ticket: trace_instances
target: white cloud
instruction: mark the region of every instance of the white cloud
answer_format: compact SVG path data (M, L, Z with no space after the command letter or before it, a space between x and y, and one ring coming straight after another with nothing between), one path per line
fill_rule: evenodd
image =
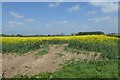
M107 16L103 17L98 17L90 19L87 20L94 22L95 24L95 22L99 24L111 24L115 26L116 25L118 25L118 19L114 17Z
M46 24L47 27L50 27L52 25L50 24Z
M118 10L118 3L116 2L91 2L92 5L96 7L100 7L102 12L106 13L117 12Z
M103 22L111 19L111 17L107 16L105 17L100 17L89 19L87 20L91 21L98 22Z
M64 0L58 0L58 2L64 2Z
M119 0L88 0L90 1L86 1L89 2L119 2Z
M99 17L88 19L89 21L89 25L92 25L90 26L94 28L90 30L99 29L100 29L105 32L109 33L114 32L116 33L118 30L118 21L117 17L105 16L103 17Z
M88 11L88 14L96 14L98 12L96 11L92 10L94 11Z
M50 2L49 7L53 8L56 7L57 7L61 4L58 2L53 2L55 3L51 3Z
M65 21L61 21L60 23L65 24L70 23L68 21L64 20Z
M73 23L66 20L62 20L60 21L54 21L48 24L45 25L48 26L53 26L51 27L55 26L59 26L58 25L62 27L70 27L72 24Z
M69 11L79 11L80 9L80 5L78 4L74 6L72 6L72 7L67 10Z
M109 3L107 6L107 4L103 6L105 7L102 7L102 11L106 13L114 12L118 11L118 4L116 3Z
M13 21L9 21L8 23L8 27L15 27L24 25L24 23L22 22Z
M16 18L23 18L23 16L15 12L9 12L10 15Z
M33 19L26 19L23 21L28 22L35 22L37 20Z
M108 2L108 0L90 0L90 2ZM109 1L110 1L111 0L109 0Z

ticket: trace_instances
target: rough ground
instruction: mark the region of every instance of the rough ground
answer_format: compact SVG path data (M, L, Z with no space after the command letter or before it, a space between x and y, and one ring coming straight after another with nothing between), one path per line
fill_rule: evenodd
M41 56L43 57L37 58L35 57L35 53L36 54L41 50L39 49L40 50L31 51L27 53L23 56L19 56L14 54L15 55L11 54L7 55L6 54L2 55L2 64L3 62L2 69L2 76L7 78L14 77L16 75L20 74L24 75L26 74L30 76L31 75L37 74L41 72L53 72L57 70L63 66L60 66L60 65L65 63L65 61L73 59L78 60L82 59L86 59L90 60L93 59L93 55L95 54L94 52L90 52L88 55L84 54L71 53L71 52L64 51L64 46L67 46L67 44L62 44L64 45L49 45L49 47L48 54ZM96 56L96 59L100 58L99 57L99 56L100 55ZM61 54L62 54L62 56L58 55Z

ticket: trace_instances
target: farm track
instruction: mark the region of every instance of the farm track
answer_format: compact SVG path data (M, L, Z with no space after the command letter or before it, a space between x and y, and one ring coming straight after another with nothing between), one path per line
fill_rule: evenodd
M15 55L11 54L7 55L6 54L2 55L2 64L3 62L2 69L2 76L6 78L10 78L15 76L16 75L20 74L24 75L26 74L30 76L33 75L43 72L53 72L61 68L62 66L59 65L66 63L64 62L67 61L74 59L76 60L85 59L89 59L89 60L93 59L93 55L95 54L94 52L90 52L88 55L84 54L80 54L68 52L64 51L64 46L67 46L67 44L63 44L61 45L49 45L49 47L48 54L44 55L43 56L39 58L35 58L35 54L37 54L40 50L40 49L33 51L28 52L28 53L23 56L19 56L14 54ZM58 53L61 53L65 56L58 57ZM95 57L98 58L99 58L99 56Z

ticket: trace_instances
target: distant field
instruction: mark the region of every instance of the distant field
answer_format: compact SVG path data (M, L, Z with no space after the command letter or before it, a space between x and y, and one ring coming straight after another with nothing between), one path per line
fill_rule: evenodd
M50 77L72 77L87 77L85 78L92 77L105 77L109 78L114 77L118 77L117 75L118 69L117 71L118 47L118 43L120 39L116 37L111 37L104 35L87 35L85 36L63 36L45 37L2 37L2 52L5 56L13 54L11 53L16 53L13 55L19 55L23 56L28 55L25 53L29 53L31 51L39 50L40 48L40 51L35 54L39 60L40 58L45 58L45 56L49 55L51 60L52 55L52 54L56 54L57 55L61 58L65 59L65 57L69 57L65 54L69 53L69 55L71 55L75 54L74 56L78 55L79 56L80 56L76 62L77 57L68 59L66 64L66 59L60 70L51 72L47 71L43 73L44 72L40 72L40 74L35 74L31 77L41 77L39 78L45 77L49 78ZM94 54L93 54L92 58L88 56L86 57L86 53L87 55L89 53L96 53ZM97 60L96 56L98 56L99 54L99 58ZM25 76L16 76L19 77L27 77ZM84 58L86 58L83 61L80 60ZM116 66L111 66L110 64L114 65ZM84 73L83 69L86 70ZM59 46L54 46L57 45ZM66 46L61 46L64 45ZM80 57L83 56L85 57ZM22 73L21 75L23 75ZM53 56L54 58L54 55ZM56 58L55 59L56 61ZM72 62L69 62L70 61ZM93 74L94 73L96 74Z

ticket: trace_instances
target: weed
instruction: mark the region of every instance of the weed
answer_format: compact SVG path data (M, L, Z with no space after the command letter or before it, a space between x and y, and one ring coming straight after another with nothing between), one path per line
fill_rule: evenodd
M48 51L46 50L40 50L36 55L35 53L36 58L38 58L46 54L48 54Z

